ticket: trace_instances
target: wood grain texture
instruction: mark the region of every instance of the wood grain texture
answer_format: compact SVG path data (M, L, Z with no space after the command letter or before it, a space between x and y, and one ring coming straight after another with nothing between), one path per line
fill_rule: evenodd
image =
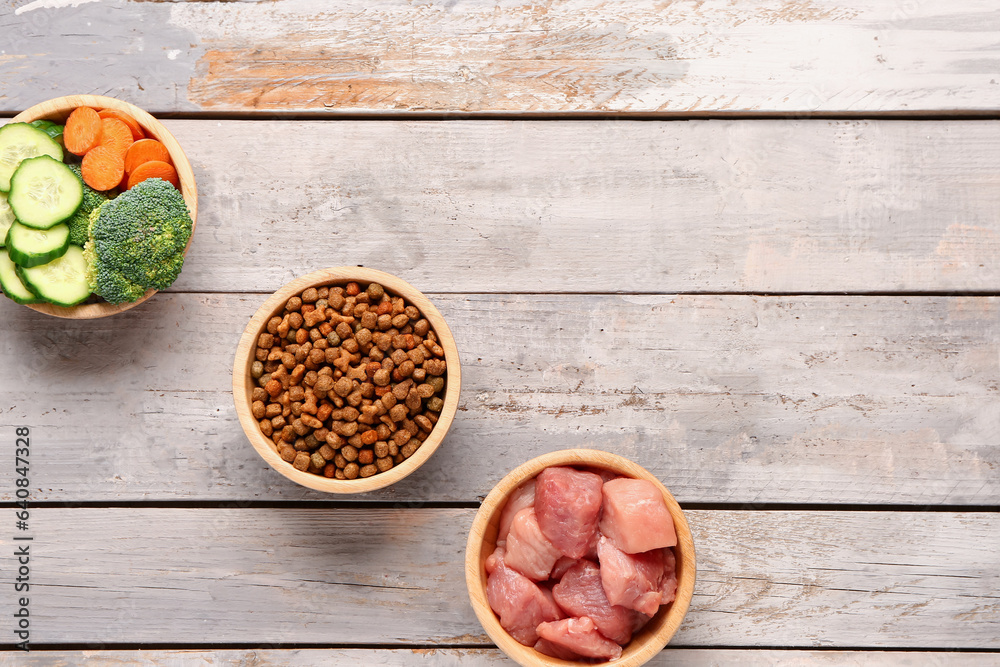
M660 478L681 503L725 503L744 509L687 510L700 570L691 607L672 643L650 665L1000 665L1000 514L961 506L1000 507L1000 299L1000 148L996 121L793 120L809 114L994 116L1000 104L1000 15L994 1L748 0L379 1L191 2L0 0L0 108L7 116L59 94L106 93L149 110L202 117L164 122L190 156L204 204L185 271L173 289L110 321L58 322L0 299L0 433L28 424L33 434L32 505L32 643L95 648L89 652L0 653L0 664L507 665L471 612L462 563L475 503L510 469L535 455L569 447L597 448L627 456ZM429 464L398 484L363 497L369 505L251 502L328 500L275 474L255 454L239 428L230 391L230 361L243 327L269 292L310 270L354 263L389 271L425 291L450 323L463 358L463 394L453 429ZM616 119L781 114L793 119L653 122ZM142 645L260 647L255 651L114 651ZM616 121L520 122L517 118L601 114ZM762 511L761 503L829 504L829 510ZM0 501L12 501L14 466L0 466ZM397 121L279 121L299 112L310 118L381 117ZM0 539L0 571L14 562L10 533ZM143 502L174 500L221 507L154 507ZM915 511L856 511L865 505L911 505ZM279 650L282 643L337 650ZM12 641L10 612L0 629ZM424 113L447 122L413 122Z
M7 10L0 21L2 109L15 111L55 95L93 92L121 97L154 112L201 110L268 114L304 111L327 113L569 113L900 112L994 111L1000 103L1000 90L994 62L998 56L996 6L989 0L956 0L946 3L869 0L755 0L735 4L721 0L579 0L427 3L301 0L270 2L135 2L53 3L6 0Z
M571 447L596 448L623 455L653 472L681 502L1000 505L997 392L1000 385L1000 301L985 297L796 297L548 295L429 295L451 328L462 356L463 388L455 423L437 453L408 479L365 498L395 502L468 501L484 496L506 472L538 454ZM326 499L272 472L250 446L236 420L231 393L231 359L244 327L265 296L163 294L111 321L52 324L52 320L0 299L5 332L0 345L2 428L27 424L46 459L33 470L32 499L54 501ZM13 468L0 466L0 498L13 499Z
M313 667L317 665L339 665L368 667L375 664L396 667L423 667L510 666L512 662L497 649L464 648L460 649L435 648L431 649L291 649L139 651L107 650L31 652L17 657L17 664L23 667ZM667 648L645 664L651 667L977 667L992 667L1000 664L1000 654L981 652L920 652L809 650L755 650ZM0 655L0 664L5 664L4 656Z
M794 292L1000 291L1000 123L989 121L928 123L904 121L474 122L166 122L194 163L203 205L187 264L173 289L185 291L271 291L295 277L329 266L362 265L399 275L424 292Z
M820 292L1000 292L1000 147L998 122L831 121L523 122L242 122L164 121L189 154L202 198L199 219L184 270L172 290L269 292L307 272L339 265L364 265L404 277L420 290L436 292Z
M464 546L474 509L296 509L250 508L162 509L37 508L32 512L31 613L34 643L242 643L269 649L276 643L314 643L335 645L489 644L469 605L462 565ZM676 646L818 646L997 648L1000 613L996 597L1000 559L994 547L1000 526L1000 515L988 513L882 512L754 512L692 511L687 513L698 550L699 578L690 609L672 643ZM5 536L1 545L10 553L12 544Z

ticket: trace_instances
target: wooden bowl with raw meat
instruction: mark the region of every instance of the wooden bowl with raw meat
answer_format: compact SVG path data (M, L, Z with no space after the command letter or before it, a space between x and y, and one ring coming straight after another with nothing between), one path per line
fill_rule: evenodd
M546 454L526 462L504 477L483 501L470 530L466 554L466 579L472 607L488 635L507 655L521 665L550 667L597 662L632 667L644 664L667 644L684 618L694 590L695 554L691 534L682 510L667 489L647 470L623 457L597 450L571 449Z

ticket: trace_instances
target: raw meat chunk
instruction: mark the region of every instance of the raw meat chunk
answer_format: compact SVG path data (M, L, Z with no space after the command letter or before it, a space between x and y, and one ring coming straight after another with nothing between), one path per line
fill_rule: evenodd
M652 618L643 614L639 612L635 612L633 619L633 624L631 629L633 636L641 630Z
M602 490L603 481L599 475L566 467L548 467L536 477L535 508L542 532L563 554L572 558L583 558L595 544L602 501Z
M498 616L502 627L517 641L527 646L533 646L538 638L536 627L543 622L557 620L565 616L554 601L551 592L540 587L531 580L505 565L503 558L498 558L494 571L487 578L487 598L492 609Z
M603 482L606 482L621 477L615 472L604 468L588 467L582 468L582 469L595 474L601 477Z
M507 536L505 560L507 566L536 581L547 580L553 567L562 554L543 534L537 522L535 508L528 507L518 512L514 518Z
M492 574L501 563L505 554L505 545L498 545L486 560L484 566L487 574Z
M673 550L669 548L662 549L664 560L665 567L663 579L661 581L661 595L662 593L661 605L671 602L675 599L677 586L676 558Z
M571 567L576 564L578 559L575 559L563 556L554 565L550 574L550 579L554 581L561 579L564 573Z
M566 615L578 617L585 616L590 618L605 637L623 645L629 641L634 627L640 621L635 617L641 615L637 612L622 606L612 605L604 593L599 566L593 562L582 560L567 571L559 582L552 589L555 601Z
M545 655L564 660L579 660L582 656L570 650L541 638L533 645L533 649Z
M521 485L511 493L506 502L500 516L497 540L498 545L503 543L507 538L511 523L515 515L522 509L533 506L535 501L535 489L536 483L535 479L531 479Z
M603 486L603 508L599 525L601 533L609 539L620 550L630 554L634 554L676 545L677 541L673 521L663 496L656 486L647 480L620 478L606 482Z
M598 544L598 549L602 587L610 603L627 607L639 611L648 616L654 615L663 601L663 582L672 575L676 584L676 578L673 572L666 573L665 551L671 554L670 565L673 571L675 564L670 551L666 549L658 549L637 554L628 554L620 550L606 537L600 536Z
M547 641L555 646L568 649L582 656L595 658L616 659L622 655L622 646L604 637L598 630L593 620L585 616L578 618L569 618L539 624L537 631L541 639Z

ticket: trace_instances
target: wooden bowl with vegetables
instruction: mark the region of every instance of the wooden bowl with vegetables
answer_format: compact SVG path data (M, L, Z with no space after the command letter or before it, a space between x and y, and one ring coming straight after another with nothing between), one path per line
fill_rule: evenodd
M262 304L248 324L237 346L233 370L233 396L240 424L257 453L280 474L304 486L324 492L342 494L360 493L382 488L407 477L427 461L444 439L457 411L461 383L460 360L454 338L439 311L422 293L398 277L368 268L342 267L313 272L284 285Z
M197 190L191 166L178 142L158 120L132 104L104 96L74 95L52 99L26 109L0 128L0 272L0 286L7 297L37 311L66 319L92 319L117 314L143 303L159 289L166 289L179 274L192 236L197 215Z
M676 632L688 608L695 582L695 554L691 534L682 510L667 489L647 470L623 457L597 450L571 449L546 454L526 462L501 479L482 503L470 529L465 560L466 579L472 607L488 635L508 656L521 665L548 667L597 663L628 667L642 665L659 652Z

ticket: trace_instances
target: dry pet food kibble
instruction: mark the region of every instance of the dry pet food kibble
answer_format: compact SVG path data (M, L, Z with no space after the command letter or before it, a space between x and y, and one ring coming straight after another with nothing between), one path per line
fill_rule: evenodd
M344 286L309 288L289 299L282 314L271 318L258 338L251 375L256 383L251 411L263 434L273 441L281 458L299 470L338 479L365 478L388 470L411 456L432 431L443 408L446 379L445 353L429 323L416 307L386 292L381 285L351 282Z

